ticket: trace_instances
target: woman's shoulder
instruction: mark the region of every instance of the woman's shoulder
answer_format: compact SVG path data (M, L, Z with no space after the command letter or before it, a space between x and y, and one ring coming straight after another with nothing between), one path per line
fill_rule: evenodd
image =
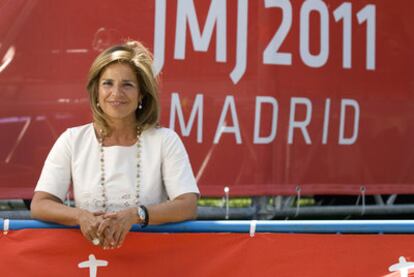
M167 140L174 139L178 138L178 134L172 129L166 127L158 126L157 127L153 127L147 130L146 129L147 133L148 136L157 137L163 140Z
M66 132L71 135L70 136L75 137L87 135L91 135L93 130L93 125L92 123L88 123L88 124L81 125L68 128L65 132Z
M65 141L70 144L79 143L79 142L84 140L87 138L93 138L93 127L92 123L88 123L88 124L77 126L67 128L60 136L58 140Z

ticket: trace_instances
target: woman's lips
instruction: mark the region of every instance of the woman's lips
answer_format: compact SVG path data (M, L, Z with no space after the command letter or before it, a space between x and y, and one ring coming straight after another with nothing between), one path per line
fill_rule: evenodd
M109 104L113 106L118 106L128 103L124 101L108 101Z

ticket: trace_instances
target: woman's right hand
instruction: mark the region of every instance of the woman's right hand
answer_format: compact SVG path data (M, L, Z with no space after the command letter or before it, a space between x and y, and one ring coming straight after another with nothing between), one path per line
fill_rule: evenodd
M92 243L92 241L97 237L100 241L100 246L103 246L104 238L103 234L99 235L97 231L99 226L106 220L103 218L104 212L91 212L82 209L65 206L61 199L49 193L41 191L36 191L33 197L31 205L31 214L32 218L45 221L54 222L65 225L74 226L79 225L82 233L85 238Z
M97 238L102 242L103 242L103 236L98 234L98 229L101 223L104 221L103 216L104 212L95 212L93 213L86 210L81 209L78 215L78 224L79 222L80 229L84 237L93 244L93 240Z

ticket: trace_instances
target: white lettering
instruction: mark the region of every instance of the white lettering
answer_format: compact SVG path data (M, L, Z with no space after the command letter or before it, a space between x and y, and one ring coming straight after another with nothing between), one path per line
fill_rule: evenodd
M326 98L325 107L324 117L323 128L323 133L322 144L327 144L328 134L329 121L330 105L330 101L332 101L328 98L327 100Z
M196 95L193 107L191 111L190 117L186 126L185 124L184 117L178 93L172 93L171 96L170 122L170 128L175 130L175 115L177 112L180 128L183 136L189 136L192 127L197 113L198 118L197 127L197 142L200 143L202 142L203 132L202 134L203 128L203 94L198 94Z
M301 131L304 137L306 144L311 144L311 140L308 132L306 127L308 126L311 120L312 109L312 105L310 100L308 98L296 97L292 97L291 99L290 112L289 122L288 135L288 144L292 144L293 143L294 131L295 128L299 128ZM306 107L306 117L304 121L295 121L296 105L299 105L297 104L305 105Z
M227 48L226 43L226 10L227 0L212 0L211 2L203 32L201 33L200 28L195 9L193 0L178 0L177 9L176 33L174 59L184 59L185 57L186 29L188 21L193 44L194 50L199 51L206 52L210 43L214 26L216 25L216 62L226 62L226 52Z
M164 64L165 58L165 39L166 17L166 0L156 0L155 7L155 13L154 36L154 55L153 70L156 75L160 73Z
M234 96L226 96L225 103L224 103L222 111L216 131L213 144L217 144L218 143L223 133L234 133L235 135L236 140L237 144L241 144L242 143L239 124L236 109L234 98ZM234 125L235 126L228 126L226 121L226 117L228 110L229 108L231 112L232 121Z
M277 131L278 111L278 103L276 99L272 97L268 96L258 96L256 99L255 115L254 126L254 136L253 143L256 144L266 144L271 142L275 139ZM272 105L273 115L272 117L271 128L270 134L266 137L260 137L261 117L261 108L263 103L267 103Z
M248 107L244 106L244 110L254 110L252 117L253 124L252 129L247 127L249 120L244 116L245 124L240 125L236 106L236 97L227 95L223 102L213 139L213 144L218 144L221 138L224 133L229 133L233 135L237 144L243 143L241 133L243 126L251 131L252 144L269 144L275 142L278 132L278 126L280 119L280 113L279 101L273 96L255 96L255 107ZM314 107L311 99L304 97L291 97L288 118L286 118L288 128L286 134L288 144L293 144L296 136L296 142L302 136L305 143L311 146L312 142L311 135L318 137L321 133L321 144L326 146L329 142L329 134L333 126L331 115L337 111L332 109L332 99L327 97L324 101L324 105L320 104L316 105L317 111L324 109L323 116L312 119L313 111ZM204 98L203 94L196 94L193 102L181 99L179 93L173 92L171 95L169 126L172 129L181 129L181 135L189 137L196 123L196 139L197 143L202 143L205 139L203 133L204 123ZM353 99L339 99L338 106L339 121L335 130L338 128L338 137L337 141L338 145L349 145L353 144L357 141L359 132L360 110L359 103ZM310 123L315 121L313 126L320 126L321 127L310 129ZM209 108L209 113L219 111L213 107ZM214 124L209 119L208 126ZM247 102L253 103L253 98ZM311 133L312 130L317 133Z
M359 105L357 101L352 99L342 99L341 104L340 118L339 139L339 144L342 145L349 145L354 144L357 139L358 135L359 125L360 110ZM349 106L353 107L354 111L354 118L353 133L351 137L349 138L345 138L345 115L347 106Z
M357 17L359 24L367 22L366 37L366 70L375 70L376 64L375 56L376 50L376 9L375 5L366 5L362 10L357 13Z
M337 21L343 20L343 67L346 68L351 68L351 64L352 42L352 3L344 3L338 7L334 12L334 16L336 21L339 22Z
M303 4L300 13L300 54L302 59L305 64L311 67L320 67L324 65L327 61L329 56L329 16L328 9L326 5L323 1L319 0L306 0ZM318 55L313 55L310 51L310 41L309 37L310 29L310 16L311 12L315 12L319 13L320 17L320 51Z
M0 64L0 73L4 71L10 64L13 60L15 56L15 48L14 46L10 46L6 52ZM1 45L0 43L0 47L1 49Z
M263 64L271 64L292 65L292 53L287 53L277 52L284 41L291 28L292 22L292 6L289 0L265 0L265 8L274 7L278 7L282 9L282 22L279 28L266 48L263 53Z
M237 27L237 33L236 56L236 64L234 70L230 73L230 77L235 85L238 82L246 71L247 47L247 31L248 21L248 4L247 0L238 0L238 4Z

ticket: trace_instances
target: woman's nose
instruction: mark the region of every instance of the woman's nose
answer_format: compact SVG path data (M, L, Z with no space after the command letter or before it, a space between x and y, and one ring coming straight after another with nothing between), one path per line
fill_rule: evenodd
M112 89L112 94L114 95L118 95L122 93L122 89L121 85L114 85Z

